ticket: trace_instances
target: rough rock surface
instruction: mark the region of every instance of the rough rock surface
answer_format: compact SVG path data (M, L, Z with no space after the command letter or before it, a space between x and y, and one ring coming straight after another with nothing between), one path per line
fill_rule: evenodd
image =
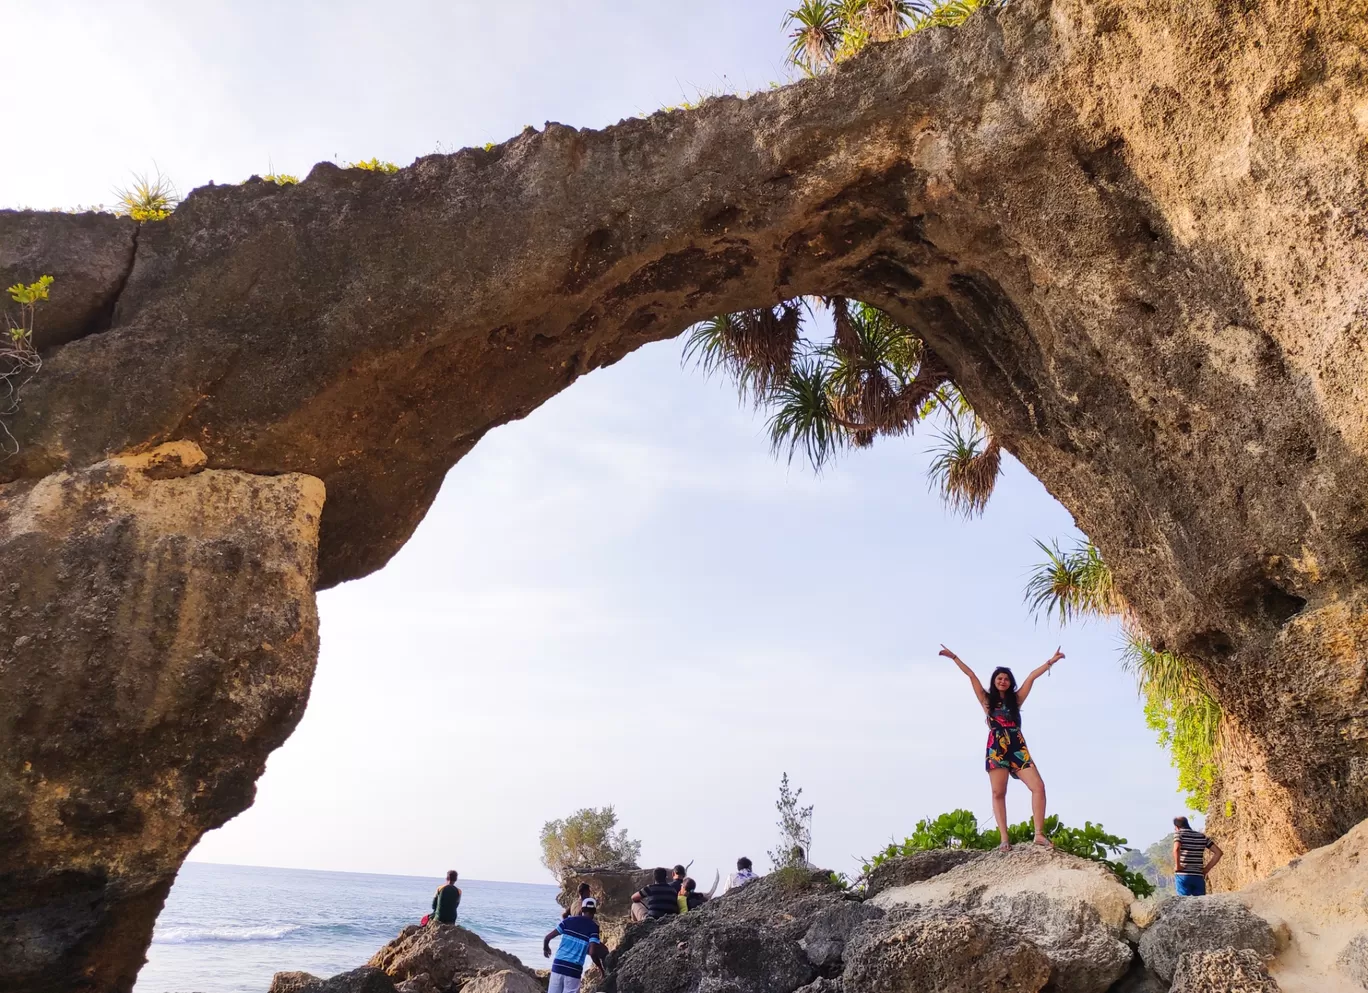
M1262 958L1258 953L1248 949L1224 949L1212 951L1186 951L1180 958L1174 975L1170 993L1280 993L1280 986L1269 975Z
M522 970L516 971L505 969L499 971L482 973L461 987L461 993L545 993L545 985L532 975Z
M719 989L734 993L791 993L816 978L817 972L795 939L760 923L697 912L630 926L625 945L633 954L615 954L601 988L604 993L708 993Z
M1144 931L1139 947L1139 954L1148 968L1166 981L1172 981L1180 957L1189 952L1213 952L1225 949L1250 950L1263 957L1272 957L1279 947L1276 936L1268 921L1248 910L1242 903L1230 896L1206 896L1202 897L1175 897L1165 901L1154 924Z
M1193 658L1227 714L1223 775L1208 823L1227 852L1222 879L1254 879L1368 817L1368 384L1368 169L1368 48L1359 0L1017 0L953 30L933 30L875 48L819 80L590 132L552 124L490 149L427 157L391 176L320 164L296 187L259 182L195 190L168 221L140 227L126 284L110 279L128 250L128 224L0 212L0 264L62 271L46 320L53 349L12 424L21 451L0 466L0 481L24 486L168 441L198 442L212 470L308 474L327 483L318 565L325 585L378 569L410 536L449 468L492 427L525 415L583 374L714 313L806 294L841 294L877 304L918 330L999 438L1068 508L1114 568L1118 584L1157 645ZM123 990L147 940L160 891L148 884L115 935L90 940L89 983ZM103 890L81 848L59 864L71 875L6 878L2 914ZM153 832L174 819L186 839L201 831L201 810L112 825L117 800L92 800L100 830ZM59 910L25 946L28 959L87 942ZM183 726L178 750L221 755L234 734L206 720ZM23 680L67 671L49 641L16 661ZM124 781L176 775L181 765L156 748ZM233 772L244 797L260 765L253 745ZM158 850L148 879L167 878L169 849L150 836L140 850ZM224 598L203 625L231 625L222 605L271 604L270 598ZM27 817L26 798L0 797L0 824ZM63 727L51 741L71 751L85 731ZM5 770L23 770L23 753L7 749ZM117 298L107 328L101 317L111 285ZM57 600L65 625L83 614ZM213 792L208 821L228 809Z
M478 935L459 925L437 925L423 927L412 925L404 928L398 937L375 954L367 964L384 971L393 981L400 982L426 974L439 993L451 993L482 972L497 972L509 970L534 978L534 973L523 965L515 956L489 945Z
M841 968L844 950L856 929L869 922L884 917L884 911L875 905L854 901L847 901L819 911L812 920L800 943L806 956L813 965L824 971Z
M888 889L924 881L982 856L987 853L973 850L947 848L916 853L891 859L874 869L869 875L866 888L866 897L871 898Z
M579 886L586 883L590 886L592 895L598 903L598 917L630 918L631 895L652 881L652 869L632 869L624 870L598 869L566 876L562 878L560 891L557 896L557 902L564 908L569 907L572 900L577 899Z
M285 971L275 973L267 993L313 993L323 984L323 979L307 972L299 971Z
M927 880L881 891L869 902L884 908L910 907L938 914L971 914L990 917L1040 949L1052 963L1051 988L1062 993L1103 993L1125 974L1134 955L1123 937L1132 895L1103 865L1024 844L1007 853L993 852L954 867Z
M162 902L183 859L202 834L248 807L268 753L284 740L302 713L316 661L315 554L324 493L320 481L301 474L263 477L235 471L203 470L203 453L184 442L151 452L0 488L0 756L0 988L10 993L107 993L131 988Z
M1368 990L1368 931L1363 931L1354 936L1345 946L1336 960L1336 966L1339 972L1361 986L1364 990Z
M384 972L368 966L363 967L325 979L320 978L306 972L279 972L274 975L268 993L396 993L396 986Z
M849 993L1011 993L1039 993L1051 977L1051 964L1043 953L1020 935L987 917L915 911L904 911L859 930L846 951L846 964L841 983Z

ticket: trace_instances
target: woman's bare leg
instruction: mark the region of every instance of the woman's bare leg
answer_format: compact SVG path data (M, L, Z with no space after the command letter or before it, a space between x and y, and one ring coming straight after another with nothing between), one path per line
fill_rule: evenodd
M1035 843L1044 846L1053 847L1044 833L1044 825L1046 814L1046 804L1047 800L1045 784L1036 767L1032 765L1031 767L1019 770L1018 774L1021 781L1027 785L1032 795L1032 810L1035 832Z
M994 768L989 771L989 775L992 793L992 803L994 815L1000 836L1000 850L1010 850L1010 843L1008 839L1008 824L1006 810L1006 796L1009 777L1008 769Z

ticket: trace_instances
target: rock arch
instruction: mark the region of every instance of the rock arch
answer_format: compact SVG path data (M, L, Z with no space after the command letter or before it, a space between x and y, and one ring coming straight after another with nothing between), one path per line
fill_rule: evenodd
M956 31L934 31L877 47L819 80L588 132L550 123L493 149L425 157L393 177L320 165L296 188L263 183L197 189L167 222L140 226L106 216L0 212L0 276L12 281L50 271L66 291L48 311L45 366L10 424L21 450L0 466L0 881L0 977L8 990L128 990L175 870L197 838L250 804L255 776L302 712L317 646L312 590L378 569L412 533L449 468L492 427L526 414L580 376L710 314L812 293L840 293L879 305L919 329L1005 445L1043 481L1101 547L1152 636L1202 664L1233 726L1214 822L1234 851L1233 878L1252 878L1368 816L1366 340L1368 333L1368 34L1352 0L1019 0Z

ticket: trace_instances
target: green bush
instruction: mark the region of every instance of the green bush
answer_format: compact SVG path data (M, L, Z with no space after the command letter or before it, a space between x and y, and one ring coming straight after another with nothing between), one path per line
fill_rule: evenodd
M357 169L388 174L396 173L400 168L394 163L373 158L369 160L356 161L348 163L347 168Z
M946 848L977 850L995 850L1001 841L996 827L980 830L976 815L967 810L960 809L919 821L912 834L900 843L893 843L863 862L866 873L892 859L918 852ZM1133 871L1114 857L1127 850L1127 839L1108 834L1102 825L1086 822L1082 829L1064 826L1056 815L1045 820L1045 833L1057 850L1106 865L1132 892L1141 897L1151 895L1155 888L1141 873ZM1033 841L1035 833L1033 823L1029 820L1008 827L1008 841L1013 844Z

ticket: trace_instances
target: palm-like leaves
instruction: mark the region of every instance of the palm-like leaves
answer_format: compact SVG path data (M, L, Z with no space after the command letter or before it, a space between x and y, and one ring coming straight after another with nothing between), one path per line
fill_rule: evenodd
M693 327L687 336L683 358L685 362L694 361L710 374L721 370L734 379L742 395L760 403L775 386L787 378L796 355L800 338L801 312L799 303L789 302L775 308L761 308L716 316Z
M1079 618L1129 616L1129 609L1115 586L1111 571L1103 560L1099 551L1090 541L1080 541L1072 550L1063 550L1056 541L1048 545L1037 539L1036 543L1047 559L1035 566L1026 586L1025 597L1028 608L1033 615L1047 619L1056 613L1060 624Z
M940 443L937 447L928 474L933 484L939 487L943 499L951 509L968 517L981 515L991 496L1001 469L1001 449L996 440L974 420L970 419L970 426L966 429L958 418L951 418L947 427L939 435Z
M831 64L841 43L844 25L838 5L827 0L803 0L798 8L789 12L784 23L785 28L791 28L788 62L814 74Z
M775 386L770 396L773 412L768 425L772 449L777 456L787 450L787 458L790 462L801 447L815 471L819 471L840 449L850 442L851 434L842 424L833 407L830 369L820 359L809 357L796 362L787 378Z

